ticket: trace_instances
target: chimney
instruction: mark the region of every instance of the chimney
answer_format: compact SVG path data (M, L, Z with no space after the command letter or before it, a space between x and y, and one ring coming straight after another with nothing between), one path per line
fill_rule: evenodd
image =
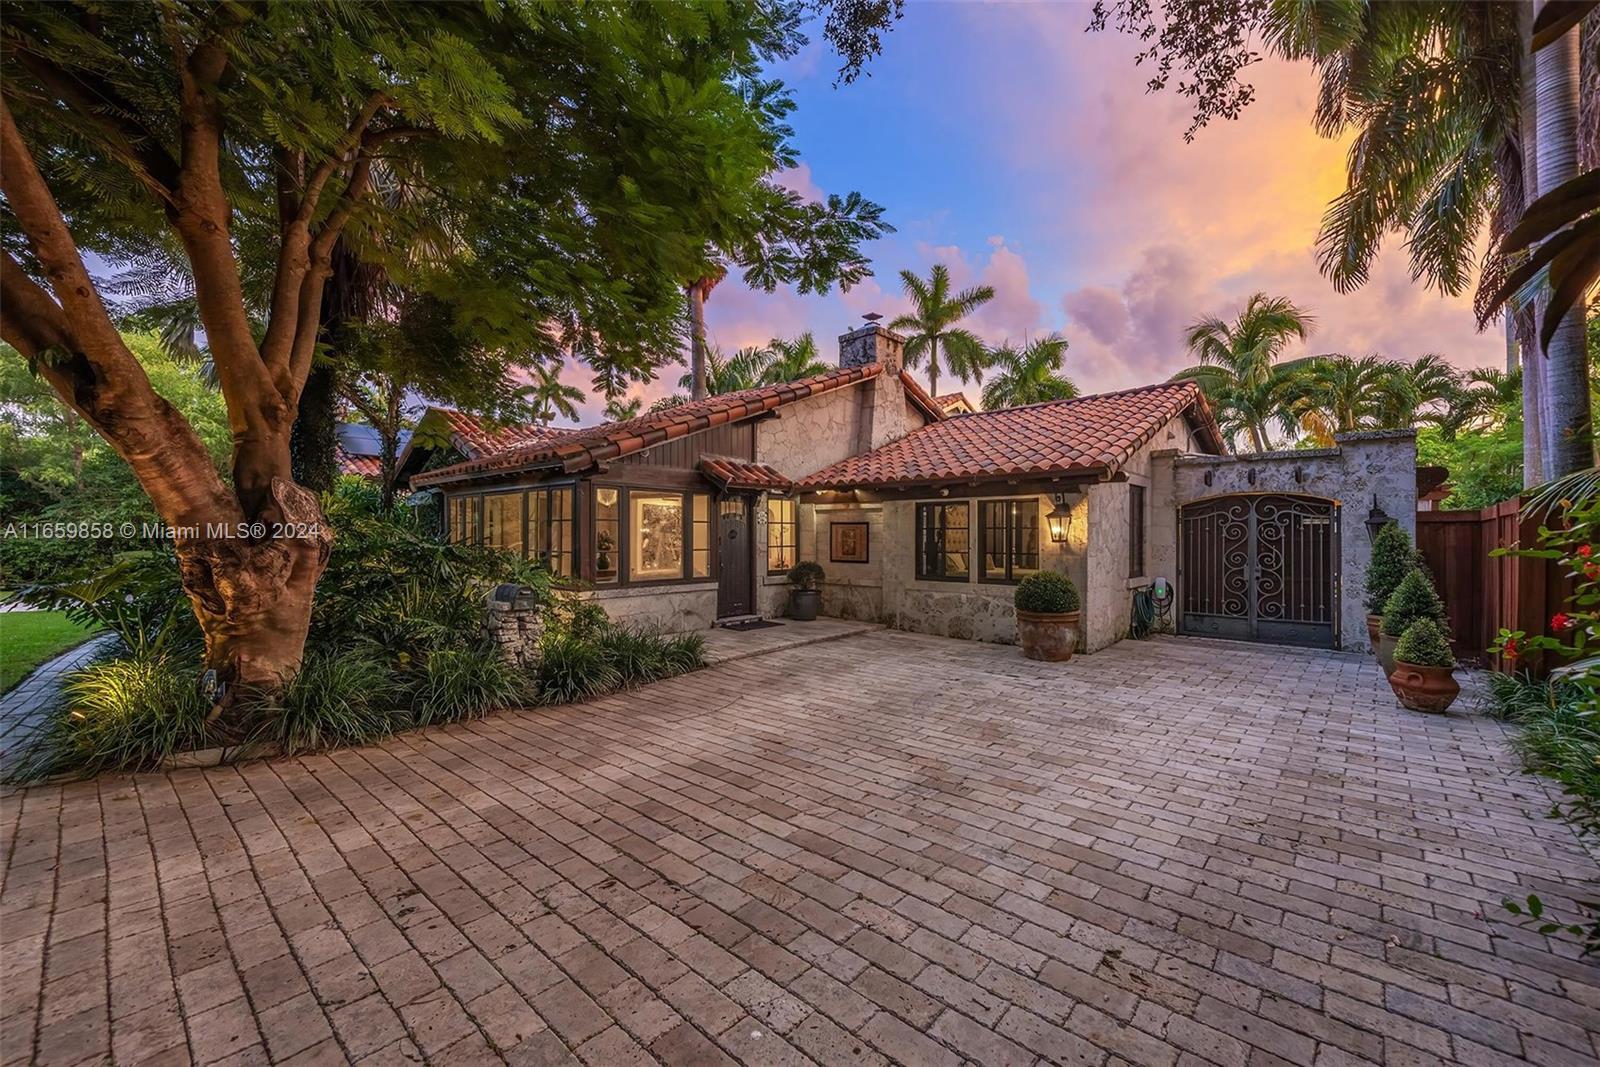
M839 337L840 350L839 363L840 368L858 367L876 363L882 365L885 375L896 376L902 368L905 339L878 323L882 316L875 312L864 316L868 321L866 325Z

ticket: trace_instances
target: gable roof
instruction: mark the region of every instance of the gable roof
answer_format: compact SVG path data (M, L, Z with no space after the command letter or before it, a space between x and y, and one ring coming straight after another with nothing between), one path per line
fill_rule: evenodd
M869 364L832 371L800 380L703 398L650 412L633 419L574 430L559 431L559 436L512 446L413 477L413 485L422 486L481 473L522 468L558 468L569 472L583 470L701 430L746 419L803 399L870 380L880 374L881 366ZM902 372L909 398L932 420L944 417L931 400Z
M973 413L979 410L968 398L963 391L943 394L933 398L935 403L947 414Z
M1060 401L958 415L928 425L875 450L845 459L796 482L797 488L815 490L877 487L1039 476L1113 474L1169 420L1188 411L1207 443L1219 452L1224 450L1223 438L1197 384L1190 382L1175 382Z

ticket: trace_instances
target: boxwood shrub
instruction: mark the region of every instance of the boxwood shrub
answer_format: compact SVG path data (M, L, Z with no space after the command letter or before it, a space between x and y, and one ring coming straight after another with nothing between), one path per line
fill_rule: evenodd
M1018 585L1014 595L1014 606L1021 611L1044 614L1074 613L1080 609L1080 597L1074 584L1067 576L1053 571L1040 571L1024 578Z

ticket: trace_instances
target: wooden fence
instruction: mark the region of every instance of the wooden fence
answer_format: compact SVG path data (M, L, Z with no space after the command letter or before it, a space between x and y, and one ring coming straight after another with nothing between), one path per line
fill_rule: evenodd
M1486 652L1502 628L1537 634L1548 634L1549 622L1571 591L1571 582L1555 561L1489 555L1495 548L1536 547L1539 521L1523 511L1522 501L1514 499L1479 510L1418 511L1417 516L1417 543L1448 609L1455 653L1463 663L1506 669L1501 657ZM1536 656L1520 657L1512 669L1529 669L1541 674L1557 664Z

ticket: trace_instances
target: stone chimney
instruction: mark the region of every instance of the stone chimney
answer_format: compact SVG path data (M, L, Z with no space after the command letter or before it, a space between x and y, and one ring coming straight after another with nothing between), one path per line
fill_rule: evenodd
M865 325L839 337L840 352L839 365L842 369L877 363L883 365L885 376L897 376L903 365L904 338L875 321L870 321Z
M905 339L877 322L878 315L868 315L868 324L840 336L839 367L850 368L878 364L882 370L860 394L863 407L857 449L862 452L874 449L906 435L921 422L912 417L900 375L903 368Z

